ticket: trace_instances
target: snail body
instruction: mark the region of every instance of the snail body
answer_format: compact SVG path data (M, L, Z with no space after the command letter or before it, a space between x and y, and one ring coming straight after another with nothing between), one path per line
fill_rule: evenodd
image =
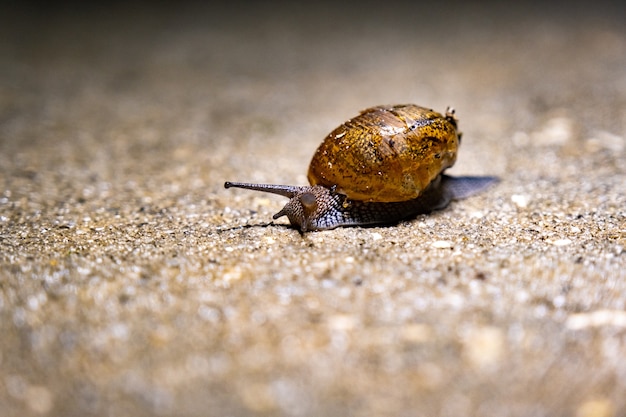
M452 166L456 160L461 134L457 132L457 121L451 108L443 115L426 108L414 105L398 105L373 107L363 111L360 115L347 121L328 135L316 151L309 166L308 177L311 186L296 186L226 182L225 186L268 192L288 197L290 201L273 218L287 216L290 222L302 231L331 229L341 226L356 226L395 223L403 219L446 207L451 200L465 198L482 190L497 180L493 177L452 177L442 174L444 170Z

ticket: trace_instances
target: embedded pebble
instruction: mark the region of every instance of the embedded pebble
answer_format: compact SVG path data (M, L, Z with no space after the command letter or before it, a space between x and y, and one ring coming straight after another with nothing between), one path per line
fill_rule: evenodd
M624 137L605 131L598 131L596 136L588 139L585 143L585 149L590 152L596 152L602 149L606 149L610 150L614 152L623 152L626 147L626 141Z
M240 267L237 266L226 271L224 273L221 278L226 282L235 281L241 279L243 272Z
M356 325L356 317L349 315L333 315L328 320L329 327L334 330L339 330L343 331L355 329Z
M436 241L431 244L431 246L435 248L440 249L452 248L453 244L452 242L443 240L439 240L441 241Z
M552 245L557 246L566 246L571 244L573 242L569 239L565 238L561 239L551 240L549 241Z
M511 196L511 200L516 206L522 208L526 208L528 205L530 200L530 196L526 195L515 194Z
M604 309L586 313L582 313L570 315L566 321L566 325L569 329L576 330L591 327L613 326L617 327L626 328L626 311Z
M539 145L563 145L571 139L573 135L573 122L571 119L564 117L554 117L546 122L541 129L532 133L532 138L535 143Z

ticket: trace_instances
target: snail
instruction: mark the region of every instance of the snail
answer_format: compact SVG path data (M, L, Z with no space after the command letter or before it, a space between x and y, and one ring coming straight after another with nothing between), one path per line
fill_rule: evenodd
M277 185L225 182L225 188L235 187L278 194L290 199L283 209L274 215L273 220L286 215L291 224L304 232L314 230L325 230L343 226L359 226L397 223L401 220L446 207L451 200L466 198L481 191L498 180L494 177L452 177L442 173L455 163L461 135L457 130L457 120L451 107L443 115L427 108L409 104L405 105L379 106L366 109L331 132L317 149L309 166L308 175L310 186Z

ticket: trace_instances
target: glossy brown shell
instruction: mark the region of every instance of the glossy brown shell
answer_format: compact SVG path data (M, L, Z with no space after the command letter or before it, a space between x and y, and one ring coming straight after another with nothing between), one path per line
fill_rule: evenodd
M390 202L404 201L417 198L441 172L455 163L459 143L456 122L452 114L443 115L430 109L412 105L377 106L365 110L358 116L347 121L328 135L315 153L309 167L308 178L311 185L320 185L330 188L335 187L336 192L346 195L349 199L363 201Z

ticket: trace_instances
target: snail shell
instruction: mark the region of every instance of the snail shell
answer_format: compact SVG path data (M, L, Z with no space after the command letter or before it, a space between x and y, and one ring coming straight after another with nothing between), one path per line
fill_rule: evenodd
M498 180L494 177L449 177L442 172L455 163L461 134L457 132L457 121L451 108L444 115L416 105L374 106L346 122L329 134L316 151L309 166L308 177L311 186L295 186L225 182L225 188L235 187L280 194L290 199L283 209L272 218L287 216L292 224L302 231L331 229L335 227L394 223L405 218L445 207L451 200L465 198L482 190Z
M459 142L453 111L448 111L445 116L426 108L413 105L394 106L369 108L356 117L347 121L328 135L316 151L309 166L308 179L311 184L334 188L338 193L346 195L349 199L361 201L394 202L411 200L418 197L441 172L455 163Z

